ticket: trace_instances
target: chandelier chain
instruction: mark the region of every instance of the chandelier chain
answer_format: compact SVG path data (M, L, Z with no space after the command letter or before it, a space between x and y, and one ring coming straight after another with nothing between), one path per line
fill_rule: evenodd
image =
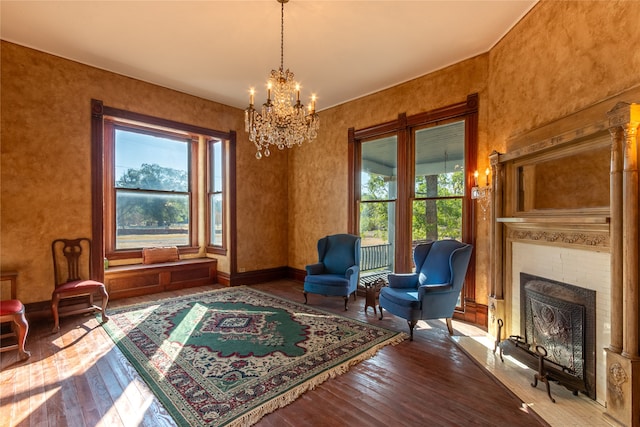
M281 59L280 70L284 70L284 2L281 2L281 41L280 45L281 49Z

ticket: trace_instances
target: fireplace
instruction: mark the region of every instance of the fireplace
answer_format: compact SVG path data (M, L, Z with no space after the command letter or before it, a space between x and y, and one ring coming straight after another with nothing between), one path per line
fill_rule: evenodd
M595 373L595 309L596 291L520 272L520 306L522 311L521 328L525 341L533 349L541 345L547 353L546 362L550 363L579 383L578 390L582 391L592 399L596 400Z
M536 128L513 134L505 143L506 153L493 152L489 155L492 175L491 198L490 247L491 260L489 306L489 331L494 337L527 335L528 339L560 357L558 362L585 384L585 392L606 408L606 415L621 425L637 427L640 417L640 319L637 296L640 292L640 275L638 269L640 255L640 196L638 178L640 104L628 101L640 99L640 85L572 114ZM553 302L548 298L551 281L562 282L594 291L596 301L591 309L583 294L573 292L571 285L561 287L560 295L571 294L569 301ZM522 326L523 318L536 319L543 325L540 332L530 329L537 326ZM561 335L562 349L558 351L556 342L546 341L548 336ZM521 288L521 282L538 282L541 277L546 284ZM519 276L522 272L538 276L531 281ZM525 342L523 351L537 350ZM521 293L531 294L527 304ZM576 327L576 319L581 319L583 327ZM595 340L591 327L595 322ZM583 344L576 339L584 335Z

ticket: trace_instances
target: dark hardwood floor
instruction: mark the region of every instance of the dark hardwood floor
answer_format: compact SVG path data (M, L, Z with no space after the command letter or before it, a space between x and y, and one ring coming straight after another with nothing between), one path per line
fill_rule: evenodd
M257 426L480 426L524 426L547 425L538 416L523 409L521 401L473 361L449 338L444 322L430 320L427 327L415 332L413 342L405 341L395 346L386 346L373 357L351 368L349 372L327 381L290 404L262 418ZM173 421L118 350L92 315L61 318L61 332L50 334L51 324L43 321L31 323L26 345L32 356L27 362L18 362L15 351L2 353L0 357L0 425L5 426L173 426ZM363 297L350 301L349 311L345 312L342 298L309 295L309 305L396 330L406 331L406 321L387 314L381 322L370 307L365 314ZM302 303L302 283L282 279L253 287ZM183 295L220 287L216 285L142 297L110 301L109 308L143 301Z

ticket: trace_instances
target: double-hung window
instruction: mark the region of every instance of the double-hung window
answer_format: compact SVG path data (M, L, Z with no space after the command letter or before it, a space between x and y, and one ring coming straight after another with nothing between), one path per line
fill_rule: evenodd
M217 139L210 139L208 142L208 173L207 192L209 217L208 226L208 247L218 250L222 249L226 246L224 238L224 223L225 217L224 213L225 209L224 197L225 179L225 145L223 140Z
M105 119L105 144L111 148L107 153L109 169L106 175L107 194L106 224L109 229L105 234L107 253L124 252L155 246L176 246L184 248L192 246L196 222L195 197L193 193L196 171L194 155L197 151L197 138L188 134Z

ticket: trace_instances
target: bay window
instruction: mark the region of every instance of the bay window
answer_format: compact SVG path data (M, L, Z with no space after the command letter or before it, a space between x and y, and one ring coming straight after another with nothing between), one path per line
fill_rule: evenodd
M92 100L92 122L93 252L111 260L122 260L125 264L142 257L142 249L149 247L177 246L180 254L198 254L203 257L207 252L227 256L227 241L233 241L235 222L229 219L234 217L235 199L227 188L233 188L235 168L229 163L235 161L235 132L222 132L105 106L100 101ZM97 257L92 262L97 270L101 259Z

